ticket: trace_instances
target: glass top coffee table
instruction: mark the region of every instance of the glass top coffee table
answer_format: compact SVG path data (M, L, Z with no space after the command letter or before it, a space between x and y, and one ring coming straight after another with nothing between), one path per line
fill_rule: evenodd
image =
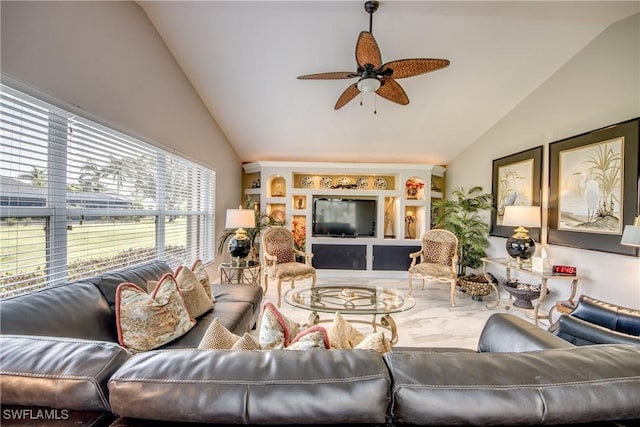
M329 322L333 319L320 320L318 312L333 313L339 312L344 315L372 315L372 321L357 320L349 320L352 322L370 324L375 332L377 325L391 331L391 343L395 344L398 340L396 324L390 314L409 310L415 306L415 300L410 296L405 294L398 290L380 287L358 286L329 286L315 285L317 286L297 289L291 289L285 293L285 300L288 304L312 312L309 316L308 325L313 325L323 322ZM377 321L377 315L381 315L380 322Z

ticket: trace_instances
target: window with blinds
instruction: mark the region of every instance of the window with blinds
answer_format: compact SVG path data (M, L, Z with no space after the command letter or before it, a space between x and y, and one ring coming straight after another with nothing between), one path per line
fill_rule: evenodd
M215 172L204 167L2 85L0 95L0 298L117 269L155 259L163 259L173 266L193 263L198 257L207 263L214 257L214 218Z

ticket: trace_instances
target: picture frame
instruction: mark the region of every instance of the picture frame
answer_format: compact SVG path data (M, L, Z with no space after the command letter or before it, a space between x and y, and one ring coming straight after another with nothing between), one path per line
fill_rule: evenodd
M491 225L490 236L509 237L514 234L514 226L503 226L501 221L505 205L541 206L541 193L543 146L541 145L517 153L493 160L492 185L492 197L494 209L491 214ZM529 236L535 241L540 241L540 228L529 229Z
M640 117L554 142L549 145L549 186L548 227L548 243L558 245L625 255L638 256L637 248L621 245L620 240L625 225L631 224L640 211L638 189L640 178L639 163Z

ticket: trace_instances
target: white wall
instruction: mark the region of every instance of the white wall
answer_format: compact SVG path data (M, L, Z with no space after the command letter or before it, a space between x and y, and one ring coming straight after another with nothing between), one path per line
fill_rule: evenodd
M543 226L545 225L548 193L548 143L640 116L640 15L635 15L610 26L522 102L456 158L447 168L447 192L460 185L468 188L475 184L482 185L486 192L491 192L492 160L540 145L544 145L545 155L543 163ZM640 258L543 244L554 263L576 265L579 274L587 278L579 283L578 294L585 294L629 307L640 308ZM569 283L549 281L549 287L553 293L545 303L546 308L557 299L565 299L569 294ZM488 256L506 257L505 239L492 237ZM542 241L546 243L546 231L543 227ZM493 270L503 277L504 271Z
M77 106L102 122L151 143L181 154L216 171L217 183L216 206L216 235L223 229L226 209L237 206L240 200L242 168L239 158L189 82L142 9L134 2L46 2L1 2L1 65L3 73L63 102Z

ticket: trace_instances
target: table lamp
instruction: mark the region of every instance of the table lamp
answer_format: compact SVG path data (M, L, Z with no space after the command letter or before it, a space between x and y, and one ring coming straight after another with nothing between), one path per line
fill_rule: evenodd
M231 256L239 264L242 259L247 257L250 252L252 244L244 229L245 228L255 228L255 214L253 210L240 208L238 209L227 209L225 228L230 229L236 228L235 235L230 238L228 246L228 249Z
M528 233L527 227L537 228L541 227L540 210L540 206L507 206L505 208L502 225L507 226L516 226L514 234L506 240L506 249L509 255L517 261L518 265L532 257L535 252L535 243Z
M621 241L621 245L640 247L640 216L635 218L633 225L629 225L625 226Z

